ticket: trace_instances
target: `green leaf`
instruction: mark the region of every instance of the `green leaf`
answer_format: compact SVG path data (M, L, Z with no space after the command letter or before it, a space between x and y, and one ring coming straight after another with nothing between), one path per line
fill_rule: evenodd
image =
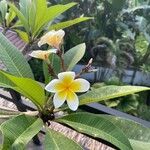
M22 12L22 14L26 17L24 18L29 18L29 13L28 9L31 5L31 0L19 0L20 12Z
M45 17L45 16L47 12L47 4L46 0L36 0L35 4L36 2L36 14L35 19L34 30L33 35L36 35L39 30L43 24Z
M63 22L58 23L50 26L49 29L50 30L57 30L66 28L76 24L82 22L86 21L90 19L94 19L91 17L82 17L78 18L71 20Z
M48 84L50 81L52 77L50 76L48 70L48 66L46 62L44 60L43 62L43 70L45 82L45 84Z
M22 28L22 24L20 20L17 20L12 26L11 28L12 30L17 28L19 28L17 29Z
M36 4L38 0L34 1L36 0L32 1L30 1L30 6L26 9L29 9L29 25L31 29L31 33L33 33L35 29L35 23L37 11L36 8ZM40 12L41 12L41 11L40 10Z
M58 5L52 6L48 8L47 5L47 1L45 0L20 0L19 4L20 6L20 10L13 4L10 3L9 5L11 9L15 12L19 19L26 31L28 35L33 40L35 40L37 37L48 23L51 22L62 13L64 12L75 5L77 4L75 3L71 3L64 5Z
M14 11L23 25L23 26L28 34L30 33L30 29L29 26L28 21L25 17L23 13L20 11L19 10L14 4L9 3L10 8Z
M23 41L27 43L29 43L29 38L27 33L23 31L15 29L15 30Z
M10 27L11 22L13 21L16 16L15 12L10 8L9 7L9 12L7 16L6 17L6 23L7 27Z
M34 78L33 75L33 74L30 67L28 63L21 52L14 46L11 43L1 32L0 35L0 60L2 60L9 72L14 75L21 77Z
M67 124L69 126L73 128L79 132L84 133L91 136L96 138L100 138L105 140L111 143L117 147L122 150L132 150L130 143L127 138L119 128L114 125L108 120L104 118L97 115L92 114L88 113L73 113L75 114L68 115L64 117L57 120L55 120L61 123Z
M126 119L118 117L106 115L99 115L102 117L110 121L116 126L121 129L126 136L130 139L130 142L133 148L133 149L138 150L149 150L150 142L150 128L145 127L142 125L131 120Z
M61 14L66 11L70 8L77 4L78 3L74 3L74 2L64 5L58 5L52 6L48 8L46 8L44 4L41 3L43 2L42 0L38 5L40 7L43 7L41 8L44 10L42 11L39 12L39 9L37 9L37 13L38 12L40 13L42 12L42 14L40 15L41 14L37 14L36 21L36 25L35 23L36 28L34 29L36 29L33 34L34 35L35 35L47 24L52 21ZM43 4L40 6L39 4ZM46 13L43 13L43 11L44 11Z
M43 125L43 123L41 119L38 119L30 116L20 115L5 122L1 124L0 128L4 136L3 145L3 146L2 150L15 149L22 150L24 149L26 144L40 131Z
M79 97L80 101L80 105L82 105L90 103L102 101L110 99L117 98L123 96L129 95L135 93L144 91L149 90L150 90L150 88L146 87L138 86L121 86L109 85L111 86L106 86L101 88L95 89L84 94L80 96Z
M2 84L1 82L0 85L6 88L10 88L15 90L31 100L36 106L42 108L45 103L45 95L44 88L37 82L31 79L27 78L16 77L12 75L5 73L1 71L0 72L0 77L3 76L5 77L3 78L7 80L5 81L2 80Z
M57 74L61 72L61 64L60 66L61 62L59 56L55 55L52 54L52 59L50 60L54 69L55 73Z
M0 71L0 87L7 88L15 88L15 84L10 80L2 73Z
M44 149L47 150L83 150L77 143L70 139L66 137L62 134L49 128L50 129L47 129L46 135L44 143Z
M7 1L6 0L2 0L0 3L0 10L1 16L3 21L5 21L5 17L7 12Z
M67 71L69 71L73 69L74 67L80 60L84 55L85 53L86 47L85 43L81 43L83 44L80 44L72 48L65 53L64 56L65 65L67 66Z
M149 143L145 142L143 142L135 140L130 140L130 142L133 148L133 150L149 150L150 146L150 141Z

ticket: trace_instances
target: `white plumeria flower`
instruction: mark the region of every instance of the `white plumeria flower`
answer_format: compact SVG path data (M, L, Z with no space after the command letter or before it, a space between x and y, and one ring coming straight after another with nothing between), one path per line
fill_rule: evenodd
M65 35L65 33L62 29L57 31L53 30L47 33L42 37L38 43L39 48L40 47L44 44L48 44L53 47L59 49L61 44L62 44L64 35Z
M84 92L88 91L90 87L90 83L87 80L79 78L77 79L75 79L75 73L73 72L63 72L58 74L58 79L55 79L50 82L45 88L46 90L50 92L55 93L54 97L53 98L54 107L57 108L58 108L63 105L66 99L68 105L70 109L74 111L77 110L77 109L79 105L79 101L78 96L74 93L79 92Z
M50 54L55 53L57 53L57 49L51 49L46 51L38 50L34 51L30 54L28 54L32 57L44 60L47 60Z

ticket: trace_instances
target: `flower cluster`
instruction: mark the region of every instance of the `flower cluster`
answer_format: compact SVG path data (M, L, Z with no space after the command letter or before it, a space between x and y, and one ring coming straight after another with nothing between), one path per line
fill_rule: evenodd
M84 92L88 91L90 87L90 83L86 80L81 78L78 77L80 76L75 75L75 73L71 71L65 71L58 74L55 79L51 80L47 86L46 84L45 90L49 91L47 92L55 93L53 97L53 103L55 108L58 108L63 105L66 100L70 109L74 111L77 110L77 109L79 105L79 100L77 95L75 94L79 92ZM62 30L55 31L53 30L44 35L40 40L38 43L39 47L43 45L43 44L47 44L53 48L46 51L38 50L34 51L29 55L32 57L33 57L44 60L45 61L49 60L49 55L53 53L57 54L60 49L61 49L61 45L63 42L63 38L65 34L66 33ZM51 67L50 65L50 71L53 71Z
M38 58L39 59L46 60L48 59L50 54L55 53L57 53L57 50L61 48L60 47L63 41L63 36L64 38L65 32L63 30L55 31L53 30L47 33L42 37L38 43L39 48L40 47L45 44L47 44L55 49L51 49L46 51L38 50L34 51L29 55L32 57Z

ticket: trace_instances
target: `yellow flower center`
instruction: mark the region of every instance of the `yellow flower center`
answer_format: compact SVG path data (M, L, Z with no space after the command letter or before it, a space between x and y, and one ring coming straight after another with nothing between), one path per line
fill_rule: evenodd
M59 44L62 42L62 38L56 35L55 36L49 37L48 36L48 40L47 40L49 44L56 47L60 45Z
M67 92L67 93L71 91L71 92L75 92L79 90L81 88L81 84L79 82L75 82L75 80L70 79L72 78L67 77L65 78L60 82L55 85L55 87L58 91L62 91Z

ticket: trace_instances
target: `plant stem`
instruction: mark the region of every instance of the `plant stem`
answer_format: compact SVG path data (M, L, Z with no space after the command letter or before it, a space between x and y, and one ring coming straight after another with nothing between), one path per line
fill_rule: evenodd
M48 64L47 62L48 68L48 70L49 74L55 78L57 78L57 76L54 71L54 70L49 62Z
M62 50L58 49L57 54L59 56L62 70L65 72L66 70L64 61L63 54Z
M62 56L62 54L60 57L62 70L65 71L66 71L65 67L64 60Z
M47 105L48 107L53 105L52 101L52 97L55 95L52 94L48 99L46 103L46 107Z
M57 76L52 66L51 65L50 61L48 60L50 59L46 59L45 61L48 67L48 72L52 77L57 78Z
M23 112L21 113L27 115L32 116L36 116L40 113L37 111L30 111L26 112Z
M90 68L91 68L91 63L92 65L93 58L91 58L86 66L84 66L81 70L76 76L75 78L79 78L82 74L87 73L88 73Z

